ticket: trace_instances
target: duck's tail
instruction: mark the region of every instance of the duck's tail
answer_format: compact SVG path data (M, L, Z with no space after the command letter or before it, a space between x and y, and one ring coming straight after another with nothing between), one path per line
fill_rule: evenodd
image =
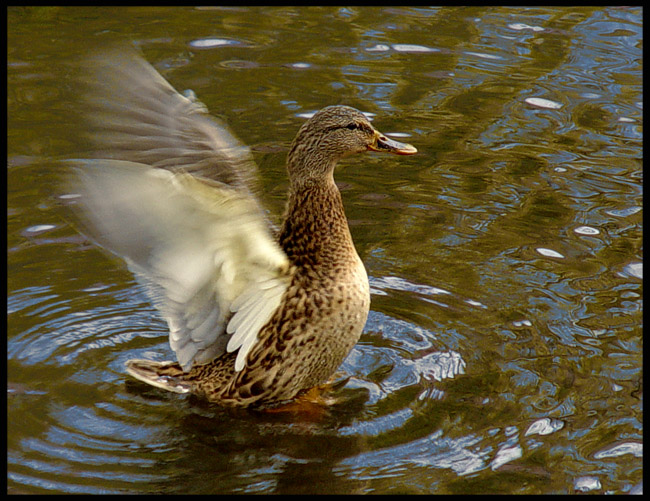
M184 373L180 365L176 362L158 362L142 359L131 359L126 362L126 369L129 374L135 378L150 385L169 391L177 393L189 393L192 388L191 383L185 380Z

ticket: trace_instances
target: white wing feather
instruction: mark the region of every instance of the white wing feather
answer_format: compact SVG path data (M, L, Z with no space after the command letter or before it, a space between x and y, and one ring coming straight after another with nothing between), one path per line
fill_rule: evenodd
M236 360L236 370L241 370L261 328L266 324L279 305L290 280L288 258L271 236L263 214L250 195L214 181L202 180L188 174L150 168L138 163L113 160L91 160L77 163L75 188L81 193L82 217L90 234L103 246L126 259L130 268L148 287L154 302L168 322L170 330L170 344L185 371L195 363L207 363L227 350L231 352L239 349Z
M253 282L244 293L246 299L240 308L231 303L231 310L234 314L227 326L227 333L232 334L227 346L227 351L232 352L239 349L235 365L235 370L240 371L243 367L247 356L255 341L260 330L269 320L280 304L288 283L280 280L274 280L274 285L270 288L266 282Z

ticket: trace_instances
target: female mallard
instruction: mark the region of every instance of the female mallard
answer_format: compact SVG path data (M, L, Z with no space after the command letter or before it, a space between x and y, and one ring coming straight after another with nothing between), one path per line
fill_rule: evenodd
M289 150L287 165L290 187L284 221L279 232L270 224L253 194L252 175L256 170L248 151L216 120L208 116L203 104L179 95L145 60L129 52L108 53L90 61L88 104L93 139L106 159L77 162L73 185L80 194L81 219L90 235L101 245L125 259L132 271L147 285L154 302L170 326L170 344L179 362L127 361L127 371L137 379L169 391L202 395L211 401L234 406L270 406L295 398L300 392L327 381L359 339L370 308L368 277L350 235L340 193L333 180L334 165L344 156L369 150L407 155L417 152L414 147L391 140L377 131L362 113L348 106L328 106L317 113L301 127Z

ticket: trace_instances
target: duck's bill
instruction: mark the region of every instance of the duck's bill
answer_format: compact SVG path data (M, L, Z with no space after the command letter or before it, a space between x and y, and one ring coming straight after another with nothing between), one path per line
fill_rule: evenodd
M411 155L417 153L417 149L413 146L409 144L396 141L389 138L382 134L377 134L375 144L370 145L368 149L373 151L397 154L402 155Z

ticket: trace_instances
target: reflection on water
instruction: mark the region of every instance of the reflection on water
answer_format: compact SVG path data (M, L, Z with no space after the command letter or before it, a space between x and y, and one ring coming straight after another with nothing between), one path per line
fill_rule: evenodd
M642 491L642 165L641 8L105 8L48 8L10 8L8 27L8 483L10 492L51 493L638 493ZM74 118L79 103L67 70L82 46L93 46L116 35L137 42L149 60L181 91L190 90L252 147L261 172L261 196L272 215L282 214L286 184L283 161L289 142L306 117L327 104L345 103L363 110L383 129L417 146L418 156L394 160L372 155L349 159L336 173L356 244L371 277L372 309L362 339L341 367L335 405L314 414L275 415L222 409L193 398L161 392L127 378L123 363L129 358L169 359L167 327L125 267L81 238L67 220L65 193L58 192L56 159L82 156L85 148Z

